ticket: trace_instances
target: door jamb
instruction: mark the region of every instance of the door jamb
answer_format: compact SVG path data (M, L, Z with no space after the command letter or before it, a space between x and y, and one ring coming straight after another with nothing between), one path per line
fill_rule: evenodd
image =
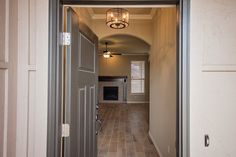
M189 80L190 72L189 65L190 67L189 46L189 38L190 30L189 32L190 18L190 0L179 0L178 8L179 16L178 24L179 28L177 32L179 32L178 37L179 44L177 44L179 53L177 59L178 68L177 70L178 74L177 81L177 93L178 111L177 118L179 121L177 127L178 139L177 147L178 145L177 154L178 157L190 157L190 99L189 101L190 93L190 85ZM49 72L48 103L48 132L47 153L47 157L58 157L60 152L61 144L61 127L60 110L61 98L59 97L60 93L59 92L61 87L59 78L60 72L59 67L61 63L59 59L61 46L59 45L60 29L60 10L63 4L58 0L50 0L49 7ZM144 1L133 1L131 5L144 4L157 4L159 0L155 1L152 1L148 3ZM87 4L107 4L108 2L104 1L99 3L95 1L87 1ZM120 1L116 2L122 4L127 4L129 2Z

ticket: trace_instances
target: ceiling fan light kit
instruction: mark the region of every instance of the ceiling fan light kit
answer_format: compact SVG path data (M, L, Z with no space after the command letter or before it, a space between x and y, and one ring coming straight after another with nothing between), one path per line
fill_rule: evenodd
M106 49L107 50L103 51L103 56L104 58L108 58L112 57L110 50L109 52L107 48L108 43L106 41L105 46L106 44Z
M104 58L108 58L112 57L110 52L104 52L103 55Z

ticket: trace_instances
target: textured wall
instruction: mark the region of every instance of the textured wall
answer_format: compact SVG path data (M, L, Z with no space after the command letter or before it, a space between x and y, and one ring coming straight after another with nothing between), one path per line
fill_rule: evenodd
M156 15L154 18L153 31L153 45L150 57L150 135L161 156L166 157L175 157L176 125L176 8L165 8L158 10Z
M235 29L236 21L236 0L191 0L190 47L190 117L190 127L191 157L234 157L236 153L235 144L236 146L236 127L235 123L236 107L236 44L236 33ZM210 139L210 147L204 147L204 135L209 133Z
M129 102L148 102L149 100L149 67L148 56L142 55L137 56L131 55L125 55L123 56L115 56L111 58L107 59L106 60L103 56L99 56L99 75L102 76L128 76L127 89L128 87L127 100ZM145 85L145 94L143 95L137 95L131 94L130 80L131 74L131 61L139 61L144 60L146 64L145 65L145 78L146 76Z

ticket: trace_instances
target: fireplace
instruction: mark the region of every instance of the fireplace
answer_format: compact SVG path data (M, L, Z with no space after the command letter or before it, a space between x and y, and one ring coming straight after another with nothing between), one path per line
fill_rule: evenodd
M124 103L126 102L127 94L127 89L126 84L127 80L127 76L99 76L99 103Z
M116 87L112 86L104 86L103 89L103 100L113 100L117 101L119 97L119 94L117 93L119 93L117 85Z

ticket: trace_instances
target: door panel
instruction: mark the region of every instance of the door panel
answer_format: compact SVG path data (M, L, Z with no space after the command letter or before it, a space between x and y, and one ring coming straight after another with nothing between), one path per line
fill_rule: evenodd
M80 35L81 45L79 53L80 54L79 59L80 63L79 61L79 66L80 70L85 70L91 72L95 72L95 61L94 63L95 55L95 47L94 43L93 43L87 39L84 35Z
M98 79L96 66L97 62L97 47L98 39L94 33L85 25L81 22L75 12L71 8L67 8L67 20L66 24L68 26L66 31L71 33L71 45L67 47L65 58L66 58L66 62L65 69L66 73L65 80L65 123L70 124L70 137L65 139L65 157L95 157L97 153L96 152L96 126L95 128L96 121L95 117L96 113L97 91L97 83Z

